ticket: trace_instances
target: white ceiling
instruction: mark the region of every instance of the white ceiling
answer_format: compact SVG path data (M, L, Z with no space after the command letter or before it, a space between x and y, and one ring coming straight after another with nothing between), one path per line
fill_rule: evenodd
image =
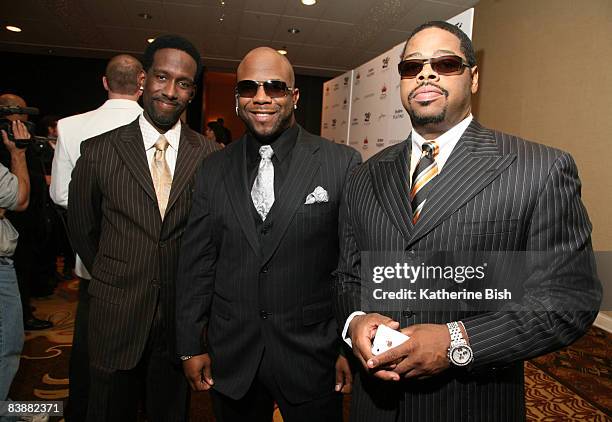
M146 39L167 33L181 34L190 40L200 49L206 66L213 70L234 70L243 55L252 48L263 45L279 48L285 46L289 52L288 56L298 73L325 76L333 76L357 66L405 40L410 31L418 25L429 20L446 20L475 5L477 0L320 0L313 6L303 6L299 0L224 0L225 5L221 7L221 0L0 0L0 50L87 57L109 57L119 52L141 55L146 45ZM22 33L13 33L4 29L5 25L16 25L23 29ZM148 12L153 18L147 21L137 15ZM301 29L298 34L289 34L288 29L293 27Z

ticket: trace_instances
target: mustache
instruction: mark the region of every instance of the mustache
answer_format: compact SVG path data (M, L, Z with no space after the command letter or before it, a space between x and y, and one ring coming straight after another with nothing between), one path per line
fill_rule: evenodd
M172 100L162 96L155 96L151 98L154 100L160 101L164 103L173 105L174 106L178 106L179 104L180 103L176 100Z
M436 84L430 82L426 82L418 86L409 93L408 99L413 99L416 95L416 91L421 88L425 86L431 86L436 88L441 91L444 95L446 97L448 97L449 93L447 90Z

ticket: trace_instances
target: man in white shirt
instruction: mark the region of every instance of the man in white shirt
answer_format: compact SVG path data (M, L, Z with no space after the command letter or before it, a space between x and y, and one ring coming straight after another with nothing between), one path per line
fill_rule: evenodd
M141 64L135 57L123 54L113 57L108 63L101 83L108 94L108 100L97 109L81 114L59 120L57 124L58 138L52 166L50 196L55 203L65 209L68 205L68 189L73 169L80 155L80 147L82 142L87 139L132 122L142 113L142 109L138 103L144 78L144 72ZM87 292L90 276L77 255L75 271L80 280L79 289L79 299L76 316L70 366L70 383L69 404L66 410L68 420L79 421L85 420L89 387L89 374L87 340L87 333L89 306L89 297Z

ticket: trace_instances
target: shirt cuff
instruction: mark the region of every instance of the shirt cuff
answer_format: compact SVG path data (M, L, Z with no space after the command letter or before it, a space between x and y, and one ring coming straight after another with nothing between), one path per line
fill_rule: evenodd
M350 323L354 318L355 317L361 315L365 315L365 312L361 311L356 311L352 313L351 313L347 319L344 326L342 333L342 338L348 346L352 348L352 342L350 338L351 337L347 337L347 334Z

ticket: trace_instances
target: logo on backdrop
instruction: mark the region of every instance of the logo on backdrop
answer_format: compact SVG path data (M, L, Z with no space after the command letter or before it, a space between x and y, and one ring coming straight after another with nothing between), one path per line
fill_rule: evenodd
M379 147L383 147L384 145L384 138L378 138L376 142L376 146Z
M337 119L332 119L332 128L336 129L334 128L336 128Z
M383 113L382 113L378 116L378 120L379 122L386 119L387 115Z
M385 98L386 98L387 94L387 89L386 84L383 84L382 88L381 89L380 98L381 100Z
M336 91L339 89L339 85L340 84L336 83L335 82L333 90Z
M347 107L347 98L344 98L343 102L342 109L346 109Z
M362 149L368 149L368 141L367 136L363 141L362 145Z
M347 86L348 85L349 77L347 76L348 77L344 77L344 86Z
M357 118L353 118L351 124L351 126L355 126L358 125L359 119Z
M328 96L329 94L329 90L330 90L329 86L326 86L325 91L325 95Z
M393 118L394 120L399 119L403 119L405 116L405 110L403 109L395 109L394 112Z
M328 124L329 123L325 122L323 124L323 129L328 129Z
M355 85L358 85L360 81L361 76L359 70L356 74L355 79Z
M370 122L371 112L367 112L365 113L364 114L364 121L365 123L369 123Z
M382 59L382 69L387 69L389 65L390 58L391 57L387 56L386 57Z
M374 75L375 73L375 69L373 68L369 68L367 72L366 77L370 77Z

